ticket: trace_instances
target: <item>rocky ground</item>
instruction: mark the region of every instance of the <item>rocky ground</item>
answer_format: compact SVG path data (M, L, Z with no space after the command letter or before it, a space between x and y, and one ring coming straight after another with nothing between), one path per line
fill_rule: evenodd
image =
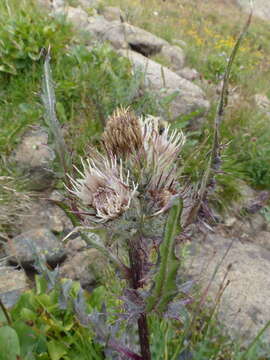
M192 240L190 263L187 268L190 275L206 287L211 282L209 294L215 297L226 277L230 282L223 295L220 307L220 315L228 327L247 337L253 336L270 318L268 299L270 294L270 282L268 274L270 270L270 228L265 218L260 212L261 204L268 198L268 194L255 191L243 183L243 202L235 204L223 222L213 230ZM63 200L63 195L54 190L55 176L50 169L55 156L48 144L48 136L45 130L39 127L34 127L24 135L21 142L12 155L12 159L31 179L31 189L36 195L30 203L28 210L21 214L20 224L9 239L3 239L4 247L1 260L0 289L0 297L7 306L11 306L16 300L17 296L30 285L22 268L32 272L36 253L43 254L52 267L59 265L61 275L80 281L85 288L91 288L96 281L104 261L95 250L88 248L82 239L76 238L66 244L60 240L72 230L72 224L62 209L57 206L57 202ZM198 123L208 110L210 105L202 88L192 82L200 76L195 69L190 69L185 62L185 54L180 38L174 45L146 31L126 23L120 8L104 7L101 13L94 10L90 17L85 9L91 6L95 6L97 1L80 0L80 7L67 6L63 1L53 1L39 0L41 6L54 13L65 13L69 21L77 28L82 28L91 35L91 41L109 41L112 47L122 56L129 58L134 69L140 67L145 74L145 87L162 97L178 92L170 106L170 119L192 112L198 112ZM257 0L257 7L255 13L259 16L270 18L270 5L265 1ZM147 57L158 53L167 59L169 66L165 67ZM258 106L268 111L270 107L259 95L256 101ZM239 215L242 209L247 211L245 217ZM248 2L238 1L244 6ZM212 279L212 275L217 270L216 276ZM270 339L270 331L266 334Z

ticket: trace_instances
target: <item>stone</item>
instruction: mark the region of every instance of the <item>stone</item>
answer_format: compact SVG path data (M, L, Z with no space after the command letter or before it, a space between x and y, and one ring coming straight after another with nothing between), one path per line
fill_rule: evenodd
M53 233L49 230L45 228L38 228L22 233L15 237L10 241L6 245L6 252L9 257L9 263L19 265L26 269L33 269L34 262L38 255L45 256L47 261L51 266L55 266L63 261L66 255L66 252L62 244Z
M33 127L32 129L24 134L20 143L10 157L10 161L15 163L19 170L24 174L27 179L27 186L29 190L40 191L45 190L53 186L55 179L55 175L52 169L53 162L55 158L55 153L48 144L48 134L46 130L39 127Z
M45 228L51 231L55 234L67 233L72 230L73 226L71 221L65 213L60 207L49 201L41 199L32 203L27 212L21 214L20 219L21 224L20 228L21 232L26 232L32 229Z
M156 36L149 32L126 23L124 28L125 34L125 39L128 44L130 49L148 57L149 56L156 55L162 51L163 47L167 46L167 56L172 58L174 54L175 58L180 56L174 48L169 46L168 42Z
M16 161L19 166L30 168L42 167L50 165L55 158L55 154L53 150L48 146L48 134L46 130L38 127L35 127L23 135L21 142L17 147L12 156L12 160Z
M268 231L260 231L259 234L258 232L254 238L254 243L255 243L261 246L269 251L270 251L270 232Z
M252 230L252 234L257 236L257 233L265 229L266 229L267 225L266 219L265 218L262 214L258 213L251 215L249 222L250 221L251 228Z
M122 12L118 7L106 6L105 7L101 9L101 13L107 21L122 21L124 18L124 16Z
M79 7L77 8L69 6L66 11L66 17L69 22L71 22L74 27L78 29L82 29L82 30L87 26L88 22L88 14L83 9Z
M180 39L172 39L172 44L179 46L181 48L185 48L187 47L187 43L184 41Z
M122 23L118 21L108 21L102 16L93 16L88 18L89 22L85 30L92 34L97 40L104 41L109 41L115 49L125 49L129 48L146 56L151 56L157 54L161 52L163 46L169 45L166 41L144 30L126 23ZM176 50L173 51L176 53Z
M229 283L221 298L218 317L225 325L231 335L237 337L241 336L245 342L253 339L270 318L270 309L269 305L270 289L270 280L269 276L270 268L270 251L266 248L250 242L240 241L236 238L232 239L220 236L216 234L211 234L193 243L193 247L191 252L191 256L186 265L187 273L194 279L205 289L210 285L208 295L214 300L220 290L220 285L226 283L229 279ZM265 334L268 341L270 340L270 329L268 328ZM217 271L213 279L212 278L217 268Z
M19 297L23 292L27 290L29 286L27 280L27 276L23 270L18 270L13 267L3 266L5 267L0 267L0 298L6 307L9 308L13 306L17 301Z
M194 118L199 117L208 111L209 107L209 103L206 99L203 91L196 85L182 78L172 71L149 59L140 54L130 50L120 50L119 53L123 56L127 57L131 62L134 69L142 71L145 76L145 84L146 88L152 90L159 99L169 96L175 95L169 106L169 110L171 117L171 121L183 115L198 112L198 114L194 114Z
M183 78L189 81L193 81L200 78L200 75L197 70L192 68L185 67L179 71L177 71L177 74Z
M86 10L88 10L90 8L95 8L99 5L100 1L101 0L77 0L81 7L85 9Z
M110 42L112 46L116 49L124 48L128 48L128 44L125 37L125 30L124 32L125 25L117 21L108 22L103 16L93 16L88 18L89 23L84 30L90 33L94 39L102 42L106 41Z
M270 19L270 4L269 0L256 0L254 5L253 8L253 14L258 17L259 17L264 20L269 21ZM251 9L251 6L249 1L245 0L237 0L239 5L243 8L243 10L249 13Z
M184 65L185 61L185 55L183 50L179 47L177 46L166 45L162 46L161 52L162 56L170 62L170 68L175 71L182 69Z
M71 252L65 261L60 267L60 276L64 278L68 278L80 282L83 288L87 290L91 290L95 284L99 281L104 274L104 270L106 269L106 259L102 256L98 250L94 249L88 249L81 251ZM72 244L73 240L70 241Z

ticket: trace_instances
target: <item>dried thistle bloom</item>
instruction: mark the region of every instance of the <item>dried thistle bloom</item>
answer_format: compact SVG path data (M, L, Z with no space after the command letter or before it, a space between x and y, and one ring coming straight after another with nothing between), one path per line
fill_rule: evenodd
M171 198L177 195L178 191L177 186L176 164L175 164L185 140L183 133L175 130L170 133L170 125L166 125L162 131L160 131L159 124L155 117L150 116L143 121L141 119L141 123L143 127L143 143L145 155L145 169L146 175L149 179L147 185L147 190L151 197L157 205L157 207L165 210L170 202Z
M130 203L136 192L136 187L134 183L131 189L129 185L129 173L125 178L123 173L122 162L119 166L115 157L108 159L99 154L96 154L95 158L86 160L86 163L82 161L83 168L83 172L82 172L76 168L77 172L81 175L81 179L73 180L75 179L70 178L73 187L70 191L80 199L84 205L91 207L94 211L94 216L93 220L97 222L105 222L116 218L128 209L130 205Z
M106 127L102 137L104 145L108 154L111 156L114 156L126 158L126 156L133 153L142 147L142 135L141 128L139 120L133 112L128 109L120 108L119 107L107 121Z

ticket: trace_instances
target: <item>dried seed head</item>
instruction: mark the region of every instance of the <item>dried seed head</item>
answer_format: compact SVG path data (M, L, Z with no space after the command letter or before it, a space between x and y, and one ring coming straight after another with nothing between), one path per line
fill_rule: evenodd
M142 147L142 137L141 128L139 120L133 112L128 109L118 108L108 120L106 126L102 139L107 152L110 156L114 156L126 158L126 156L133 153Z
M92 208L95 212L93 220L99 222L103 222L117 218L119 216L129 208L131 200L135 195L137 187L133 184L131 189L129 185L129 174L124 179L122 164L118 165L116 158L107 159L98 153L94 159L88 159L85 164L82 160L83 169L83 173L76 168L82 179L73 180L75 179L70 178L73 188L73 189L69 191L76 195L81 200L83 204Z
M161 208L165 209L170 201L170 199L176 195L178 191L177 186L176 163L178 157L185 140L183 133L175 130L170 133L170 125L165 125L162 131L160 131L158 119L152 116L148 116L144 121L140 120L143 127L143 143L145 155L145 168L146 176L148 177L147 190L150 196L156 205L157 208L161 209Z

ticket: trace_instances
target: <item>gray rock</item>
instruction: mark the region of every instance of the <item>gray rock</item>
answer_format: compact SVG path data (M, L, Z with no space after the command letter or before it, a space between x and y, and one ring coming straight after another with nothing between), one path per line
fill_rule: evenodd
M22 292L26 291L29 286L27 282L27 278L23 270L17 270L12 267L0 267L0 298L6 307L9 308L15 304Z
M46 228L54 233L61 233L71 231L73 227L71 221L60 207L49 201L40 199L40 200L31 203L31 205L28 211L23 213L20 217L21 223L21 232L26 232L32 229Z
M34 190L41 191L47 189L53 185L55 180L55 175L51 168L55 158L55 154L48 144L48 135L47 131L38 127L34 127L30 131L26 132L22 138L21 142L10 157L11 162L15 162L17 166L24 174L28 181L27 183L29 190Z
M270 280L269 276L270 268L270 251L253 243L225 238L217 235L209 235L200 242L196 242L193 254L186 265L188 273L202 285L204 289L211 283L208 293L214 300L220 290L220 286L224 281L224 276L227 275L225 282L230 281L228 286L222 295L219 307L219 318L226 326L232 336L242 336L245 342L255 338L258 332L267 322L270 318L270 309L269 305L270 291ZM270 329L265 332L268 342L270 338ZM218 270L212 281L212 278L217 267Z
M88 23L88 14L83 9L79 7L77 8L69 6L65 11L67 20L70 21L75 28L84 30Z
M177 74L185 79L189 81L193 81L200 78L200 75L196 69L193 69L186 67L177 72Z
M12 156L12 160L17 162L19 166L30 168L41 167L47 166L51 164L55 157L55 153L48 145L48 134L46 130L38 127L36 127L25 133L20 144L17 147Z
M119 53L124 56L130 59L134 69L141 70L145 75L145 83L146 87L154 92L161 99L167 96L176 94L169 106L169 110L171 115L171 119L175 119L180 116L196 112L198 112L198 116L194 114L194 118L198 117L204 113L209 109L209 103L205 98L203 91L196 85L182 78L167 68L133 51L120 50Z
M253 12L255 16L259 17L264 20L269 21L270 19L270 4L269 0L255 0L254 3ZM251 8L250 6L250 2L246 0L237 0L239 5L243 8L244 11L249 12L250 12Z
M185 48L187 47L187 43L185 41L178 39L172 39L172 44L179 46L181 47L179 48Z
M100 252L95 249L89 249L78 252L78 248L75 253L71 252L65 261L60 267L60 273L61 277L70 279L81 282L82 287L90 290L101 278L104 274L104 270L106 269L106 260L100 254ZM73 240L70 241L72 244Z
M180 56L174 48L169 46L168 42L156 36L149 32L134 26L127 24L126 23L124 29L125 33L125 37L126 41L131 49L145 56L150 56L155 55L161 52L164 46L168 46L166 53L168 57L172 58L174 54L175 58Z
M108 22L103 16L95 16L87 18L89 22L87 26L84 30L88 32L96 39L100 41L109 41L114 48L117 49L124 48L128 48L128 44L125 37L125 25L117 21Z
M161 54L169 61L171 65L170 68L175 71L179 70L183 68L185 62L185 58L184 51L178 46L164 45L161 50Z
M101 9L101 13L107 21L122 21L124 18L124 16L122 12L118 7L106 6L105 7Z
M267 223L265 218L262 214L258 213L256 213L250 217L250 223L252 231L252 234L257 236L257 233L261 231L266 229L267 227Z
M157 54L161 51L163 46L169 45L166 41L144 30L126 23L122 23L118 21L108 21L102 16L88 17L89 23L85 30L89 32L100 41L109 41L115 49L124 49L129 48L144 55L149 56ZM176 49L174 52L176 53Z
M9 262L12 264L18 264L27 269L32 269L35 260L38 255L45 255L47 261L50 265L54 266L57 264L62 262L66 255L66 252L62 245L53 233L49 230L45 228L38 228L23 233L13 238L6 246L6 252L9 257Z
M95 8L99 5L100 1L101 0L77 0L80 5L81 6L85 9L87 10L87 9L91 8Z
M270 251L270 232L268 231L260 231L254 238L254 243L255 243L261 246L269 251Z

